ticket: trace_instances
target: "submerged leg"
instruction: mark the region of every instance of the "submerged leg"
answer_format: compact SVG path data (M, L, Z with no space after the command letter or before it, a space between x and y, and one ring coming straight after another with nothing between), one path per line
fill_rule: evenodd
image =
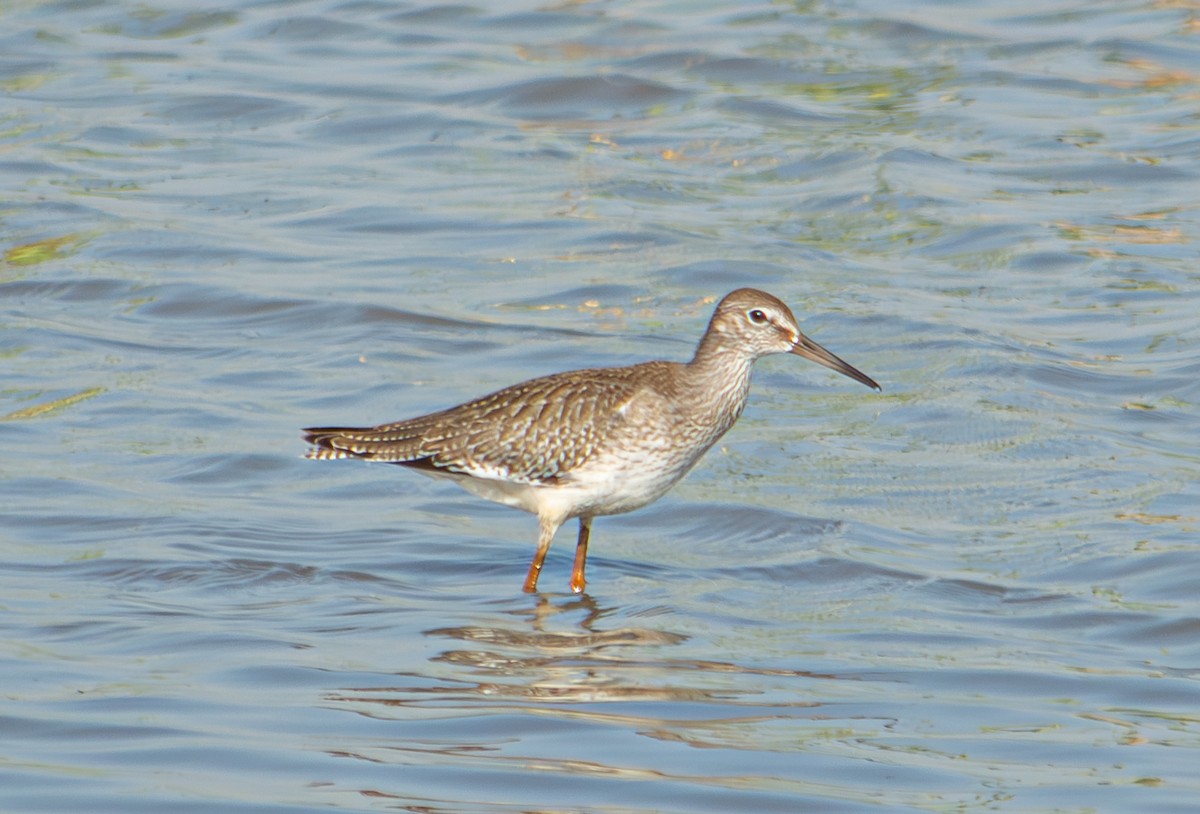
M551 543L558 528L561 523L545 518L539 517L539 536L536 551L523 586L523 591L527 593L536 593L538 578Z
M572 574L569 584L570 589L575 593L581 593L584 589L586 584L585 575L585 569L587 552L590 535L591 517L579 517L579 523L580 527Z

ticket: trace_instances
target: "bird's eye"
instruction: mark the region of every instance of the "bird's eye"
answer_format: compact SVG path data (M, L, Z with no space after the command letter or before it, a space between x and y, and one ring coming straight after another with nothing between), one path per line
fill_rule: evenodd
M768 318L765 312L760 309L753 309L747 312L747 315L751 322L757 325L762 325L768 322Z

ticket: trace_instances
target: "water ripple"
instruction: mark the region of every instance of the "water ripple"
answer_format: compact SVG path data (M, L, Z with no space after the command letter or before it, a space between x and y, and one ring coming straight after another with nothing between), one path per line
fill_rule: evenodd
M1197 400L1196 26L1187 5L956 4L951 15L925 4L616 4L228 3L213 9L115 2L8 3L0 14L0 158L5 230L0 252L0 493L0 662L9 706L0 776L6 811L557 811L1194 810L1200 611L1196 598ZM745 416L674 492L649 508L595 524L587 595L567 592L574 529L560 532L537 596L518 590L536 540L535 519L394 467L303 460L299 426L401 419L557 369L689 356L717 297L738 286L765 287L791 303L808 333L882 382L877 395L793 357L761 360Z

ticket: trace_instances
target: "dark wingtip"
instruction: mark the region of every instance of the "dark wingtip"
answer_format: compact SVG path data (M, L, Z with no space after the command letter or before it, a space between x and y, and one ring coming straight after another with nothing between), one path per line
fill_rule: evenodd
M306 442L312 445L327 448L331 447L331 439L343 433L345 428L329 427L311 427L302 429L303 437Z

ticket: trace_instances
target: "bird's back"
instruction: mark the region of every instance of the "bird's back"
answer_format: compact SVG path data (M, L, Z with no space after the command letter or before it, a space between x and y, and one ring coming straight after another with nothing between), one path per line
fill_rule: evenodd
M305 438L314 447L307 456L315 459L361 458L447 472L533 484L552 482L567 475L605 447L623 423L627 406L638 396L653 391L657 384L671 379L672 368L682 367L672 362L649 362L634 366L571 371L522 382L451 408L406 420L367 428L327 427L305 429Z

